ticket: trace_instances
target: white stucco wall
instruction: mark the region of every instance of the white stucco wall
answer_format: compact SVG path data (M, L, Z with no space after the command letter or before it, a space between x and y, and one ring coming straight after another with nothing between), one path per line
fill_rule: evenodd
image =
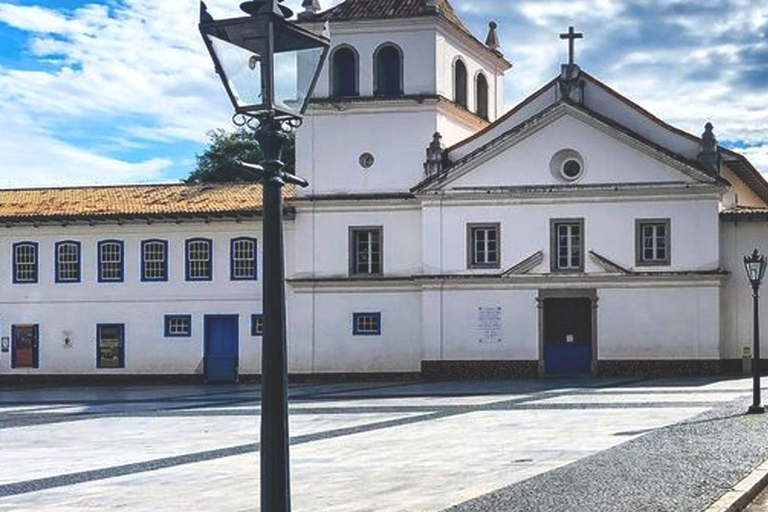
M431 359L444 360L538 360L538 314L535 290L473 289L448 289L442 292L442 313L439 317L424 318L425 322L442 322L442 342L435 344L429 340L425 340L426 344L434 347L428 352ZM479 329L479 308L494 308L499 306L502 310L501 331L502 341L498 343L490 342L480 342L481 337Z
M692 178L612 136L610 130L606 132L566 114L506 149L500 154L451 183L450 187L475 186L559 185L564 182L551 172L550 163L554 155L560 150L571 149L580 154L584 163L584 174L574 184L635 183L668 182L672 181L693 182Z
M400 204L394 203L365 208L366 204L339 206L323 206L313 211L312 205L299 205L300 213L297 219L296 244L295 256L296 264L288 275L323 277L341 277L349 275L349 231L351 227L382 227L383 239L383 267L385 275L394 276L410 275L421 272L421 215L417 204L404 202Z
M21 241L39 242L39 282L35 284L12 284L10 265L5 267L0 280L0 334L10 337L13 324L40 324L39 369L10 369L10 353L0 354L0 373L124 373L179 374L202 373L204 314L238 314L239 318L240 373L259 373L261 338L250 336L250 315L261 312L261 222L248 221L240 223L230 222L167 224L140 224L81 226L23 227L6 229L0 235L0 253L7 264L11 262L12 244ZM96 325L100 323L125 323L125 369L96 369ZM213 280L209 282L188 282L184 280L184 240L198 237L213 239ZM169 257L169 281L148 283L140 281L140 241L151 238L168 239ZM230 281L230 239L250 235L258 239L258 281ZM97 283L97 242L106 239L124 240L125 280L121 283ZM54 283L54 244L64 240L81 241L82 278L80 283ZM166 314L192 314L192 336L187 338L164 338L164 318ZM286 243L292 244L293 228L287 222ZM71 347L65 347L64 340L68 335L72 341Z
M597 334L598 358L602 360L707 359L718 359L720 355L719 339L720 331L719 313L720 289L716 287L686 287L682 285L670 288L647 287L631 289L621 288L599 290L598 325Z
M671 218L671 265L663 270L715 270L720 266L718 231L718 204L716 199L690 200L638 200L631 201L569 202L542 201L537 203L499 200L479 205L434 202L425 208L422 221L425 226L423 252L425 273L440 272L455 273L467 271L466 227L468 223L501 223L501 269L510 268L538 251L544 251L545 260L534 272L549 273L550 241L550 219L584 218L584 241L585 254L591 250L626 268L636 268L635 253L635 219ZM602 272L601 268L586 256L586 272ZM471 270L477 273L499 271L495 270Z
M354 191L360 193L406 191L423 179L424 175L422 164L425 160L425 151L436 129L436 106L422 109L410 108L308 116L304 124L297 133L297 170L310 181L310 187L299 192L304 195ZM361 155L366 152L374 155L375 163L371 168L363 168L359 161Z
M742 259L756 248L764 255L768 250L768 223L760 220L744 221L722 221L722 240L723 268L731 273L723 289L721 310L722 314L722 352L724 358L742 358L744 347L751 347L753 334L753 307L751 286L746 276ZM765 300L765 281L761 290L760 311L760 319L768 319L768 300ZM768 354L768 343L764 334L761 338L762 358Z

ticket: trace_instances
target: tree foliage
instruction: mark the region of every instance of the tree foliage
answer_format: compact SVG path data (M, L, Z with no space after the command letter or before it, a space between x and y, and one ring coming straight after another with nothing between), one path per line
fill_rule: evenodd
M196 155L196 167L184 182L188 184L236 182L253 182L258 181L258 177L237 167L234 161L239 160L250 163L259 163L263 160L262 153L255 141L252 132L245 129L239 129L233 132L227 132L222 129L208 131L209 147L201 154ZM295 150L295 138L292 132L286 142L283 152L283 161L288 172L294 172Z

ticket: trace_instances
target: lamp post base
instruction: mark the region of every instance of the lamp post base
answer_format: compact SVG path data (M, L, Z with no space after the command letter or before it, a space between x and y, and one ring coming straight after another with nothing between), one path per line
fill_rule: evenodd
M765 411L764 407L760 406L755 406L753 405L748 408L747 414L761 414L765 412Z

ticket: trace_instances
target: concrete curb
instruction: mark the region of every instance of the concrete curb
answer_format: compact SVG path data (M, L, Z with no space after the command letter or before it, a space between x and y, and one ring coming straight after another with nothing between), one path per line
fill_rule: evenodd
M759 466L727 492L717 501L703 512L741 512L768 484L768 460Z

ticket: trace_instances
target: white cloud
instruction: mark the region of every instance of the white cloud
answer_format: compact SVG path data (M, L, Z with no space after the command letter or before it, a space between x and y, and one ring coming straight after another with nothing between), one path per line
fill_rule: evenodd
M145 144L156 145L186 141L205 143L208 129L230 126L231 109L197 31L198 3L194 1L125 0L104 5L92 4L68 11L0 2L0 22L30 33L27 52L42 63L37 69L0 67L0 101L6 132L14 136L0 142L0 149L16 156L0 165L0 181L22 182L23 172L38 181L69 182L143 180L157 178L173 163L163 159L131 164L114 156ZM507 79L508 98L518 101L556 75L565 56L565 44L557 36L572 23L587 36L577 44L577 57L584 68L664 119L697 134L706 120L713 121L720 140L742 140L754 145L768 140L768 93L760 90L738 91L734 84L743 75L742 53L749 43L741 39L767 29L768 0L724 0L720 11L693 10L676 25L688 38L685 43L665 45L647 38L648 27L660 20L640 17L632 8L642 8L651 13L697 5L688 0L632 0L526 1L512 4L501 0L457 0L452 3L460 15L482 28L489 17L497 18L506 55L516 64ZM92 131L88 144L67 144L56 137L75 125L90 126L96 119L113 128ZM240 14L235 1L208 0L209 12L218 19ZM45 171L52 159L20 154L27 148L45 148L31 153L56 154L57 172ZM749 151L757 164L768 173L768 165L761 150ZM632 48L617 46L616 39L632 36L639 42ZM320 0L323 8L333 7L342 0ZM300 0L288 0L287 5L301 12ZM712 72L712 77L693 77L691 72ZM586 59L590 57L603 59L596 66Z
M158 158L132 163L101 156L58 140L21 111L13 107L0 105L0 117L14 129L5 131L0 139L0 152L3 156L0 166L0 187L41 186L51 186L69 184L102 184L128 182L151 182L163 180L163 171L173 163L167 159Z

